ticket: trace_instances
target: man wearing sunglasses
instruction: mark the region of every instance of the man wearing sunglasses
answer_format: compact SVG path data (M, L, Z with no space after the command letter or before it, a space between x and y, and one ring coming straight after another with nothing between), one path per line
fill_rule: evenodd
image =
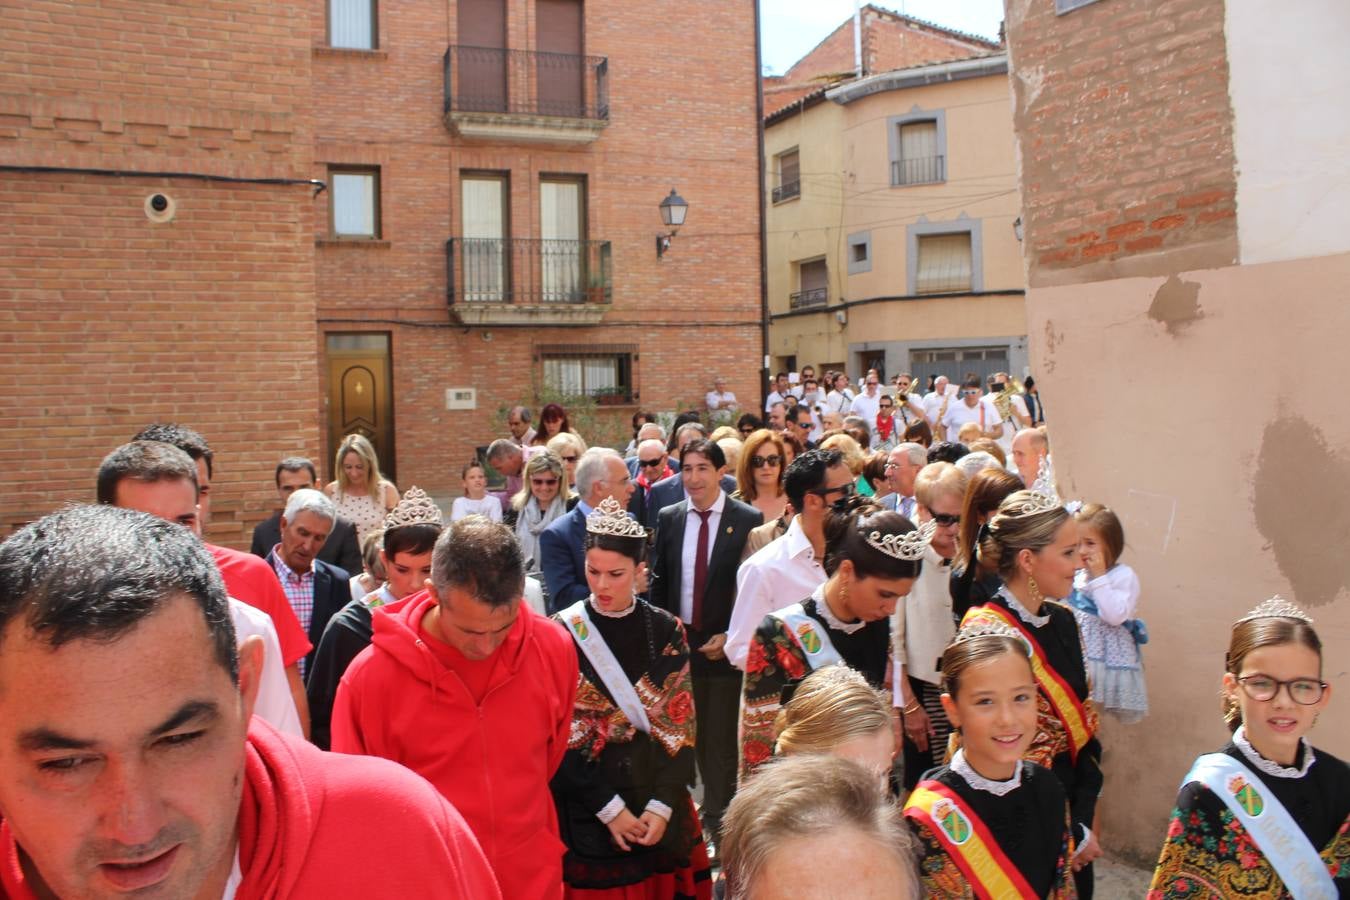
M824 553L824 525L830 506L853 495L856 490L854 478L839 450L810 450L796 457L784 474L784 489L791 507L796 513L785 534L743 561L737 575L737 595L728 630L725 652L734 666L743 671L753 634L765 616L782 607L785 597L808 596L827 579L821 563Z
M628 506L629 513L640 522L647 521L647 501L651 487L658 482L675 475L669 465L669 457L663 441L651 439L643 441L638 445L635 461L633 482L634 490Z
M997 441L1003 433L1003 420L989 397L982 396L983 392L979 378L975 377L966 380L962 385L959 402L948 403L946 411L942 416L941 423L947 430L947 441L959 442L960 427L973 421L979 425L982 437Z

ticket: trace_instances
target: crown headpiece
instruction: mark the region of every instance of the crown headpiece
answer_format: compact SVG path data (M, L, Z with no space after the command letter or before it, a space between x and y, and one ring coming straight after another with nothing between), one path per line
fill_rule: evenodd
M1308 614L1298 607L1280 596L1276 595L1259 604L1250 612L1238 620L1238 623L1261 618L1287 618L1301 620L1312 626L1314 621Z
M628 514L625 508L612 497L604 499L586 518L586 531L591 534L627 538L646 539L647 531L642 525Z
M435 502L420 488L412 486L404 494L395 508L388 513L383 521L385 530L412 525L428 525L440 528L444 525L442 512Z
M951 645L986 637L1006 637L1016 639L1030 653L1030 648L1024 636L1015 628L997 619L987 616L976 616L962 626L952 640Z
M922 559L936 530L936 520L930 520L914 530L901 534L883 534L875 529L865 533L865 540L873 548L895 559L905 561L917 561Z
M1062 509L1074 516L1082 507L1081 501L1064 502L1057 491L1053 469L1048 457L1042 457L1039 463L1037 477L1028 488L1029 498L1010 504L1002 511L1015 516L1026 516Z

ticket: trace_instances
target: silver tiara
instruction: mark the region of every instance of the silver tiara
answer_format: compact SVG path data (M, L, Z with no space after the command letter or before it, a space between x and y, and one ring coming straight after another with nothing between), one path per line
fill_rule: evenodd
M1028 488L1026 499L1009 504L999 510L1014 516L1027 516L1062 509L1074 516L1082 507L1081 501L1064 502L1057 491L1053 469L1047 456L1040 459L1037 477Z
M412 525L430 525L441 529L444 523L442 513L438 505L420 488L412 486L404 494L395 508L388 513L384 520L385 530Z
M895 559L906 561L916 561L922 559L936 530L936 520L930 520L914 530L901 534L884 534L874 529L864 536L870 546Z
M1259 604L1250 612L1238 620L1238 623L1261 618L1287 618L1301 620L1312 626L1314 621L1308 614L1298 607L1280 596L1276 595Z
M624 507L610 496L604 500L586 517L586 531L591 534L627 538L647 539L646 529L626 512Z
M984 637L1005 637L1017 639L1029 653L1030 649L1024 636L1013 627L995 618L986 615L974 617L961 627L951 642L952 645Z

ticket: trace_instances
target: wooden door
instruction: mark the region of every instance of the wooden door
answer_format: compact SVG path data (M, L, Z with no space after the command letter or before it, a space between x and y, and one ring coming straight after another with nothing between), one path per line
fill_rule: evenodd
M570 117L585 117L585 62L583 56L583 0L536 0L537 51L537 87L540 114Z
M327 353L329 384L328 407L328 438L329 456L321 469L329 469L329 479L334 478L332 454L347 434L359 433L371 441L376 451L381 470L386 477L396 481L396 466L390 349L390 336L386 333L327 334Z
M454 92L459 110L489 112L507 112L509 105L505 0L457 0L459 49L458 80Z

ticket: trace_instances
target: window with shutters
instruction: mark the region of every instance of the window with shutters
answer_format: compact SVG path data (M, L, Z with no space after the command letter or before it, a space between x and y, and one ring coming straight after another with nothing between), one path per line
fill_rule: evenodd
M980 292L984 290L982 268L982 221L963 215L948 222L929 222L925 220L907 226L907 292L912 295Z
M940 183L947 181L945 110L924 111L916 108L906 115L888 117L889 132L890 180L892 187Z
M826 305L828 301L828 270L827 261L823 258L800 262L798 266L798 290L789 295L789 306L792 309L806 308Z
M330 232L333 237L343 239L378 239L380 235L380 197L378 168L329 167Z
M772 199L775 204L798 197L801 191L799 153L798 149L794 148L775 157L776 175L777 182L772 191Z
M336 48L364 50L374 50L378 48L377 9L377 0L328 0L328 30L329 46Z
M633 369L636 347L632 345L550 345L537 348L536 357L542 368L543 385L548 391L570 397L589 397L602 404L627 403L635 399Z

